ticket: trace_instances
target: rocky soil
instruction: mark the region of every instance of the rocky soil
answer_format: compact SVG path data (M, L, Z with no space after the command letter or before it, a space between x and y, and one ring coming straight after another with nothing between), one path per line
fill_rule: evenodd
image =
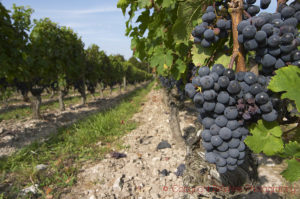
M127 157L116 159L112 158L109 153L104 160L92 166L88 165L82 168L77 185L72 188L71 192L61 197L66 199L81 198L90 198L88 199L100 198L181 198L184 194L178 190L182 187L182 177L175 174L178 166L184 162L186 152L186 148L179 148L176 144L170 131L168 108L162 102L163 95L161 90L152 90L147 96L147 100L139 113L132 118L139 123L139 127L122 138L123 144L130 147L120 153L125 153ZM163 141L167 141L171 148L157 149L158 144Z
M194 147L184 148L177 144L170 130L169 115L169 110L163 102L164 96L162 90L152 90L147 96L147 100L139 113L135 114L133 119L140 123L139 127L122 138L123 145L130 147L119 152L126 154L126 157L115 159L110 154L106 155L105 159L93 165L87 164L83 167L79 175L78 182L67 194L63 194L61 198L71 199L76 198L90 199L115 198L186 198L211 198L218 199L213 194L206 191L202 185L201 193L191 187L187 187L185 177L189 175L194 175L190 168L186 168L183 176L178 175L178 167L182 164L188 167L187 157L187 152L191 152ZM265 187L282 187L286 186L290 187L279 174L286 166L281 162L273 159L258 155L257 159L260 165L258 168L259 185ZM185 109L179 112L179 116L181 129L186 139L187 144L195 142L200 134L201 130L195 125L196 117L189 109ZM256 198L273 199L297 197L295 194L299 194L299 184L294 190L294 195L289 189L289 194L281 193L273 193L267 190L260 192L253 191L246 195L235 195L234 199L245 198ZM171 148L157 149L165 140L169 143ZM210 178L219 175L212 172L205 177Z

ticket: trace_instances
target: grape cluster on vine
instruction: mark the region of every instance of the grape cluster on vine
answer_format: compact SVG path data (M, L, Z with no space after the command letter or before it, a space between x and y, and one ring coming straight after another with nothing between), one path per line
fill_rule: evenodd
M219 173L224 173L228 170L232 171L236 169L238 165L243 164L246 153L244 141L249 132L246 125L249 120L253 121L261 117L265 120L269 121L273 121L277 119L277 112L274 108L266 88L268 80L263 76L257 77L253 72L240 72L236 74L232 69L225 69L222 64L215 64L211 70L206 66L199 68L198 75L194 76L191 83L186 84L185 91L188 97L192 98L200 113L198 117L204 128L202 132L202 143L206 151L206 161L216 164Z
M209 47L214 43L218 42L220 38L224 38L228 37L228 33L231 29L231 21L232 20L219 17L216 16L214 7L212 6L208 6L206 10L206 12L202 17L202 22L200 25L196 26L192 33L194 40L195 43L200 43L202 47L206 47L205 48Z
M247 1L245 4L245 8L251 17L244 16L244 20L239 23L238 28L238 34L239 32L238 40L244 47L246 51L255 51L256 55L255 60L262 65L262 70L264 74L270 75L275 70L290 64L300 66L300 52L297 48L300 44L299 33L297 27L300 21L300 3L296 1L292 3L289 6L285 4L280 4L278 12L274 13L269 13L263 12L256 16L255 16L259 11L259 7L252 5L256 1ZM257 9L252 9L254 7ZM261 1L261 3L265 1Z

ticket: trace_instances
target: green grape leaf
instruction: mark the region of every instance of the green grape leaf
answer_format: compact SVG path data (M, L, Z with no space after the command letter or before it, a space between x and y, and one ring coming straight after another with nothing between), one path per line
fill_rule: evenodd
M210 49L205 49L198 44L194 44L192 48L191 54L192 52L192 57L193 63L197 66L201 66L205 65L205 64L210 57L212 53L212 50Z
M173 27L172 31L175 39L178 40L185 40L189 39L191 33L193 28L193 21L198 19L201 15L202 10L203 6L203 1L201 0L189 0L185 1L181 1L179 5L177 14L177 18Z
M169 50L165 53L163 48L157 48L155 51L155 52L151 58L150 63L151 67L157 67L157 73L163 75L164 71L170 69L173 63L173 59L172 52L173 51Z
M231 59L231 56L228 56L223 52L220 53L219 52L214 60L214 63L218 64L222 64L223 66L228 67L229 64Z
M287 180L291 182L292 182L296 181L300 179L300 162L295 159L290 159L292 160L287 160L288 165L287 169L282 172L281 175Z
M286 157L295 157L300 158L300 144L296 141L292 142L291 140L287 145L286 143L283 153L282 152L281 156Z
M179 59L177 59L175 63L175 65L177 69L180 73L184 73L186 69L186 65L183 60Z
M126 9L130 3L130 0L119 0L117 4L117 8L121 8L122 9L123 15L125 15Z
M281 96L282 99L287 98L295 101L296 106L298 111L300 112L300 86L299 88L300 82L300 68L297 66L289 65L289 66L281 68L276 71L276 75L272 77L268 87L271 90L275 92L284 92Z
M166 8L171 6L174 5L175 5L175 1L173 0L163 0L162 4L162 8Z
M151 6L151 4L152 4L150 0L138 0L138 4L139 8L142 8L140 9L145 8Z
M245 140L245 142L250 149L256 153L264 152L267 155L273 155L283 150L283 142L281 138L282 132L280 127L277 122L268 122L261 120L260 120L255 124L251 125L250 130L250 131L252 135L248 136Z

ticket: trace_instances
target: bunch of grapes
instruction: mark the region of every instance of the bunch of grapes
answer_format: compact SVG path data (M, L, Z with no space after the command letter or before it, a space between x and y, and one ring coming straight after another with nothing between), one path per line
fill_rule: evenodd
M195 43L200 43L202 47L208 48L209 47L213 45L211 44L218 42L220 38L226 38L228 35L228 31L231 30L231 20L224 19L220 17L217 18L214 7L212 6L208 6L205 13L202 17L202 22L200 25L196 26L192 33L194 40Z
M300 44L300 38L298 37L299 33L297 27L300 21L300 4L296 1L289 6L285 4L281 4L278 13L269 13L263 12L256 16L255 16L259 11L259 7L255 5L250 5L256 1L247 0L246 6L247 12L253 17L251 17L240 22L238 26L238 40L244 47L248 51L255 51L256 55L255 60L262 65L263 74L270 75L277 69L290 64L300 66L300 52L297 48ZM261 6L264 1L261 1Z
M249 132L245 126L245 121L254 120L261 116L268 121L274 121L277 117L277 113L274 109L269 97L266 91L267 79L262 76L257 77L253 72L242 72L235 74L232 69L225 69L223 65L219 64L215 64L210 71L208 66L201 67L198 71L198 75L193 78L191 83L186 84L185 89L187 96L192 98L200 113L198 118L204 128L202 132L202 143L206 151L206 160L210 163L216 164L219 173L223 173L234 170L243 163L246 154L244 140Z
M239 118L244 121L248 121L253 122L262 117L266 121L271 122L276 120L278 116L277 112L272 105L277 103L277 99L269 96L267 86L268 86L269 78L261 75L257 76L251 72L238 72L236 75L236 79L239 83L241 87L241 91L239 95L237 95L237 104L236 106L239 113Z
M172 77L170 78L162 76L159 76L159 79L163 87L168 88L166 89L171 89L175 86L176 86L178 95L179 95L179 99L182 101L183 101L185 97L183 89L183 83L182 79L178 80L176 80Z

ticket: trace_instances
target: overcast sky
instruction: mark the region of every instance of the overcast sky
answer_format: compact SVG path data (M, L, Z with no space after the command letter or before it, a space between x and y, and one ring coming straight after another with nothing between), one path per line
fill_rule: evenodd
M93 43L97 44L103 50L108 54L123 54L127 60L132 54L130 47L130 38L125 36L125 23L126 19L122 14L121 10L116 7L118 0L0 0L7 9L11 9L13 4L26 6L27 5L34 9L34 13L32 17L36 19L47 17L60 25L70 27L81 36L86 48ZM267 10L270 12L274 12L276 7L276 1L272 0L271 7ZM260 1L257 1L258 6Z

